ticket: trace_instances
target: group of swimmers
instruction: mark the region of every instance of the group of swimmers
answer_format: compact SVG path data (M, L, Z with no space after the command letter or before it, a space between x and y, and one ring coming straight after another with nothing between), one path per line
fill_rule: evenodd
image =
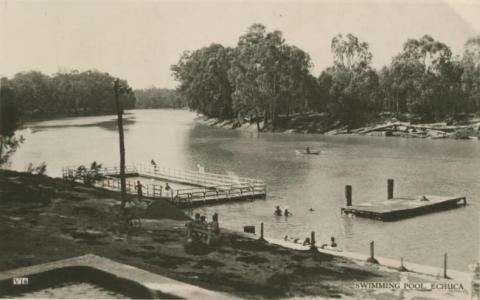
M274 213L275 216L291 216L292 214L293 213L289 212L288 208L284 208L286 209L282 212L281 208L277 205L275 210Z
M284 240L286 241L290 241L297 244L301 244L304 246L310 246L312 243L309 237L305 238L305 239L302 243L299 238L296 238L290 237L287 235L285 235ZM335 237L332 236L330 240L330 244L322 244L319 248L326 249L332 248L337 249L337 244L335 240Z
M275 210L274 213L275 216L290 216L294 215L287 209L289 208L284 208L286 209L282 212L281 208L277 205ZM308 211L311 212L316 211L313 208L309 208Z

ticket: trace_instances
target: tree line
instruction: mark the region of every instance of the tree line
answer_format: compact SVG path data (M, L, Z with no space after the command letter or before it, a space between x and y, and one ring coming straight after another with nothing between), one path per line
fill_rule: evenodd
M110 113L115 113L115 108L113 84L115 78L108 74L94 70L90 70L83 72L74 71L68 72L60 72L53 75L49 76L37 71L33 71L18 73L10 79L6 78L1 78L1 94L2 102L8 102L16 106L23 118L40 117L46 117L64 115L84 115ZM132 94L124 94L121 99L123 109L135 108L135 96ZM122 81L123 85L128 86L127 81Z
M278 116L309 112L320 112L325 114L331 123L347 125L349 129L360 126L385 112L400 118L407 118L414 121L431 122L460 117L465 114L478 112L480 108L480 36L467 40L462 57L454 56L447 45L427 35L420 38L407 40L398 54L393 57L390 64L378 70L371 67L372 55L368 43L351 34L335 36L330 43L334 62L317 77L311 74L312 63L308 54L297 47L287 44L280 31L268 32L263 24L252 24L244 35L240 36L236 47L225 47L217 43L194 51L186 51L171 69L176 80L180 83L178 90L185 98L190 108L210 117L226 118L249 118L256 121L263 120L265 125L276 128Z
M183 108L187 106L186 100L176 90L172 89L160 88L153 87L145 89L139 89L133 90L136 98L136 103L135 107L138 108L148 109L153 108Z

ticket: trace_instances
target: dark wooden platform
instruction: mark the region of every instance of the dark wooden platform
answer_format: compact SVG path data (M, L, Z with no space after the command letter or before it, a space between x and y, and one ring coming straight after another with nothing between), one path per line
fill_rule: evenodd
M429 195L424 195L428 201L422 201L420 197L401 197L389 199L382 202L374 203L363 203L356 205L341 207L341 214L352 214L356 216L368 218L385 221L393 221L444 210L451 209L466 205L466 197L462 196L452 197Z

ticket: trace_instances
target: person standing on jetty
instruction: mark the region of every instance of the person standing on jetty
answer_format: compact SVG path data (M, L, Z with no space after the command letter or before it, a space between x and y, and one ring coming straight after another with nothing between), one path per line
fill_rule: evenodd
M156 162L155 162L152 158L151 163L154 168L155 171L157 167L157 166Z
M138 179L136 187L137 191L137 195L139 200L143 197L143 187L144 187Z

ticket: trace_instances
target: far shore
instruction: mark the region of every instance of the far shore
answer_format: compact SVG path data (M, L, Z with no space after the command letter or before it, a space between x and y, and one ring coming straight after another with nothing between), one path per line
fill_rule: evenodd
M128 232L122 231L117 216L120 212L118 193L108 191L41 175L34 175L0 169L0 272L12 269L91 253L204 288L227 293L249 299L273 299L295 297L358 299L393 299L401 295L414 297L419 295L423 299L437 299L448 295L448 290L423 290L359 289L354 286L354 282L453 282L443 278L412 272L400 272L395 268L370 264L364 261L301 249L294 249L259 240L237 232L221 229L221 240L218 245L208 246L196 242L188 243L185 237L185 224L190 218L168 202L155 202L154 210L144 202L138 208L137 214L141 216L149 210L149 219L142 218L142 229ZM466 289L470 288L464 283Z
M459 124L452 125L446 122L428 123L420 123L402 122L395 119L386 119L380 122L370 124L365 126L352 129L348 129L347 126L337 125L332 128L325 126L322 114L301 114L283 118L283 125L277 127L274 131L270 128L263 129L262 132L279 133L313 134L334 135L378 136L394 137L413 138L442 139L471 140L480 140L480 117L471 118ZM199 123L213 127L254 132L258 132L256 123L247 122L239 123L237 119L228 119L210 118L200 114L195 120Z

